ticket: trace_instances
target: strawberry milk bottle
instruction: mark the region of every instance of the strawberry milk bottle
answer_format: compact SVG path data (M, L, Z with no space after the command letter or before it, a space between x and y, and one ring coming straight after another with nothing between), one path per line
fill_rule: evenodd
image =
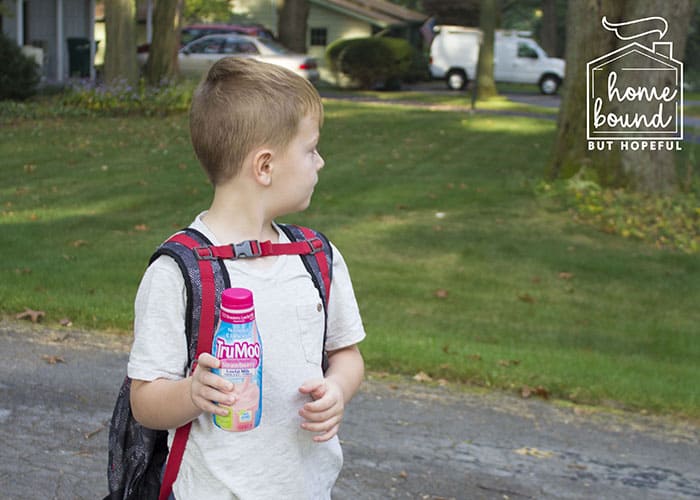
M224 430L235 432L252 430L259 425L262 411L262 344L256 324L252 292L244 288L230 288L223 291L221 302L220 321L213 338L212 355L221 360L221 367L212 371L225 378L234 384L237 398L235 404L229 407L229 414L225 417L214 415L213 420L215 425Z

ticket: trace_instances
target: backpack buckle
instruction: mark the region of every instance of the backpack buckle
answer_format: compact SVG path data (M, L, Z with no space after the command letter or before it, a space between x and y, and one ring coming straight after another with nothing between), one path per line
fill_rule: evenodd
M193 253L198 260L215 260L218 258L214 254L212 248L209 246L201 246L192 248Z
M232 244L231 246L234 252L234 259L245 258L251 258L258 257L262 256L262 250L260 244L256 241L247 240L242 242ZM253 243L256 243L254 248Z
M309 255L313 255L322 250L323 244L322 240L318 237L313 237L315 238L305 240L308 245L309 245L310 249Z

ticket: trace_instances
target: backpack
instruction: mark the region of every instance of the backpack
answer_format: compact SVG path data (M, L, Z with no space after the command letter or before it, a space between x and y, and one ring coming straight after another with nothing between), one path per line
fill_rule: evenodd
M167 255L173 258L182 272L187 292L187 303L185 332L187 337L189 374L194 370L198 355L209 350L219 312L221 292L231 285L223 260L232 259L253 258L261 256L299 254L323 302L326 322L323 347L326 341L328 304L332 272L332 249L328 240L323 234L301 226L279 224L280 229L286 234L291 243L279 243L248 241L232 245L215 246L202 234L193 228L187 228L175 234L159 246L148 262L150 266L160 255ZM130 380L127 375L120 389L110 423L109 442L108 477L109 493L104 500L151 500L168 498L180 466L191 423L178 428L169 454L167 443L168 431L149 429L139 424L133 417L130 404ZM322 365L324 373L327 367L327 354L323 348Z

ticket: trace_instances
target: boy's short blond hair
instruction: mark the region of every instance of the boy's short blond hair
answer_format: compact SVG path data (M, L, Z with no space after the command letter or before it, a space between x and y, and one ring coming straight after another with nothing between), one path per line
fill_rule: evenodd
M194 150L209 179L215 186L232 178L239 172L244 159L254 149L263 146L285 148L296 135L300 120L308 115L317 118L320 126L323 119L323 110L320 96L312 84L304 78L284 68L250 59L227 57L218 61L212 66L195 91L190 110L190 134Z

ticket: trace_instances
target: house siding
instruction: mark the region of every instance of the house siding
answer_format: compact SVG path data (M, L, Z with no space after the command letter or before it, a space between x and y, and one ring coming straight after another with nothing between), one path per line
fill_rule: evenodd
M59 79L57 73L57 64L58 50L62 50L63 60L63 78L68 77L69 65L69 56L67 42L67 38L74 37L88 37L89 31L89 0L63 0L63 39L58 47L56 38L57 34L57 0L29 0L27 4L25 21L27 28L24 34L24 44L40 47L44 51L42 73L44 77L52 79ZM12 1L4 3L11 13L3 19L3 32L12 39L16 40L17 36L15 13L16 2Z
M320 46L312 46L310 43L310 32L311 28L327 28L327 41L328 45L339 39L346 38L354 38L371 36L372 32L372 27L369 23L350 18L333 10L318 6L312 4L307 24L308 25L307 40L308 53L318 59L320 65L325 65L325 51L326 47Z
M353 18L331 9L311 3L307 24L307 33L306 37L307 53L316 58L322 67L325 63L325 46L312 46L310 36L311 28L327 28L327 43L330 44L334 41L341 38L350 38L370 36L372 32L371 24ZM244 21L251 22L256 22L264 25L277 35L277 14L275 4L267 1L255 0L236 0L234 11L237 17Z

